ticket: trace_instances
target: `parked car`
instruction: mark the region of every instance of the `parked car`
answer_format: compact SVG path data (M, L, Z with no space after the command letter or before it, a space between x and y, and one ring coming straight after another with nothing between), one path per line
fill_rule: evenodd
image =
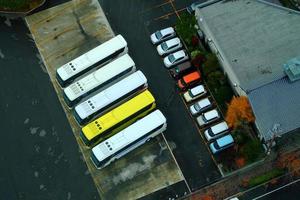
M204 135L208 142L209 141L210 141L217 138L221 136L229 131L229 128L226 122L224 121L221 122L208 128L204 131Z
M169 69L170 68L189 59L187 52L184 50L179 50L179 51L172 53L167 56L163 59L165 67Z
M192 72L184 76L180 79L178 80L177 84L180 89L183 90L187 89L190 86L192 86L197 83L201 80L201 76L199 71L195 71L193 72Z
M176 34L176 33L173 27L169 27L161 30L156 31L155 33L151 34L150 38L152 43L155 44L157 44L161 42L171 38L175 36Z
M204 113L203 113L196 119L199 126L201 127L205 125L209 124L215 121L216 121L221 118L221 117L218 111L216 110L218 109L215 109L208 111Z
M170 73L173 78L177 79L184 74L192 71L193 69L194 71L194 68L191 63L190 61L185 61L187 62L184 62L171 69L170 68Z
M210 98L206 98L202 99L198 101L192 105L190 107L190 111L192 115L196 115L203 112L212 107L212 104L210 100L208 99Z
M162 56L163 55L173 52L181 48L182 48L182 44L179 38L177 37L171 39L161 43L161 44L157 46L157 50L158 54Z
M209 146L213 154L215 154L219 152L232 146L233 146L234 142L233 138L231 134L227 134L229 135L226 135L218 139L210 144Z
M198 85L192 88L187 90L183 95L184 98L186 102L190 102L205 95L207 92L203 85Z

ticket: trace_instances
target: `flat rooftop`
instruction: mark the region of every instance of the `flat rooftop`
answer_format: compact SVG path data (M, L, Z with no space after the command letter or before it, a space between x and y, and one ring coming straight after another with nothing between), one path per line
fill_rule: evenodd
M218 49L224 59L227 60L236 76L239 81L239 85L246 91L251 90L279 79L285 76L282 65L291 58L299 56L300 52L300 16L299 12L293 11L285 8L260 1L248 0L238 0L232 1L224 0L206 7L201 8L198 16L200 27L206 30Z

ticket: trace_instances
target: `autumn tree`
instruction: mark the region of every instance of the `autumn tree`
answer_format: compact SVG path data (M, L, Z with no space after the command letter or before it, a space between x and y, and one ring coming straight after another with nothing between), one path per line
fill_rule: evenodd
M298 156L298 155L293 154L289 153L290 154L284 154L280 155L277 161L277 166L281 168L285 168L286 169L294 175L299 176L300 174L300 160Z
M254 121L255 119L249 102L247 98L248 97L242 96L238 97L233 97L231 101L228 106L228 109L226 115L226 121L230 127L236 128L242 121L245 122L249 123Z

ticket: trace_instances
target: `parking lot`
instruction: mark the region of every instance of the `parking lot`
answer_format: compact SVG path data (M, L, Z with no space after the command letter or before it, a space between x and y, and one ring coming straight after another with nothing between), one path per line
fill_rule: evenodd
M186 6L193 1L137 1L123 1L119 0L114 2L102 0L100 3L107 16L111 26L114 31L123 35L128 42L129 48L129 53L148 78L150 89L154 94L158 102L158 106L166 114L168 122L168 128L165 134L169 144L173 147L173 152L178 163L189 186L192 191L210 183L220 178L220 175L210 153L201 137L197 126L191 117L175 85L175 81L169 76L168 71L164 68L162 60L158 55L155 48L150 42L150 34L155 31L162 28L174 25L177 18L177 14L184 12Z
M35 180L39 181L43 174L44 179L37 186L38 192L28 186L19 189L22 184L14 188L13 183L3 181L7 186L7 191L11 191L15 188L20 191L17 198L31 197L24 188L33 191L32 195L39 193L40 197L47 191L48 196L39 199L50 199L51 193L56 194L55 198L70 198L74 196L91 199L97 198L95 188L91 187L84 193L78 193L82 184L76 186L67 186L57 190L60 184L55 184L49 181L53 176L58 183L64 182L59 179L60 172L65 170L55 171L51 164L52 160L55 165L62 160L68 164L59 166L67 170L75 164L77 167L67 175L73 181L65 180L69 183L74 182L74 176L84 184L88 186L92 185L89 173L98 174L93 177L99 192L108 199L115 197L121 199L127 190L128 199L145 195L144 199L167 199L181 196L219 179L221 177L211 155L200 136L199 131L175 85L175 81L170 77L154 47L150 42L149 37L151 33L161 28L173 25L181 12L185 12L185 8L192 1L121 1L99 1L103 8L112 28L116 34L121 33L126 39L129 46L129 53L137 64L137 68L142 70L147 77L150 89L157 101L157 106L166 115L168 122L168 128L163 137L160 137L144 146L141 151L134 151L127 155L125 159L118 161L114 167L97 173L86 153L87 149L81 149L85 156L80 156L69 127L60 128L55 125L48 127L49 121L53 122L57 119L65 118L60 110L60 116L53 111L52 106L60 107L57 102L48 104L49 99L56 98L53 92L47 96L48 100L42 95L49 83L42 61L34 49L35 64L29 63L33 67L41 65L42 69L38 68L48 83L39 89L41 97L33 97L29 104L36 105L40 104L40 98L44 99L36 111L28 110L29 113L46 116L47 114L43 112L45 105L51 115L46 120L38 119L39 125L29 126L33 120L25 114L19 120L23 127L19 132L30 131L30 138L37 136L32 145L37 156L28 152L29 157L24 157L24 163L28 159L32 160L32 173ZM63 35L64 31L54 34L50 31L59 31L61 26L68 29L67 34L73 34L74 26L64 26L69 18L64 18L61 24L52 21L57 15L50 12L51 20L44 20L41 15L37 19L40 23L31 29L42 35L34 35L39 47L45 51L50 50L44 60L54 68L60 65L66 55L64 51L68 51L70 57L79 53L83 53L97 44L93 38L85 45L79 40L62 50L58 39L55 43L50 42L57 39L55 35ZM109 31L94 29L89 23L98 13L94 12L83 20L91 30L95 32L94 38L105 40L96 32L101 32L109 38ZM135 171L134 179L123 181L121 175L133 170L133 165L127 163L134 163L146 170ZM77 139L78 134L74 125L72 116L67 114ZM35 49L29 34L21 37L29 37L25 39L31 42L25 45ZM43 138L49 136L48 131L54 137L44 145ZM111 180L101 178L109 175L113 171L115 175ZM3 98L3 105L8 105L10 98ZM11 40L17 42L19 37L12 34ZM41 24L48 23L47 28L51 27L53 30L46 30ZM26 87L29 77L25 77L23 85ZM82 161L86 160L89 170L88 172ZM4 112L16 113L13 110L9 111L3 107ZM40 75L36 74L35 79L39 83ZM8 52L1 51L1 55L7 56ZM63 124L67 124L66 120L59 120ZM48 71L52 77L55 71ZM147 178L147 185L143 185L145 178ZM11 165L1 166L8 169ZM21 25L25 32L28 29ZM33 50L19 49L28 52ZM67 162L70 156L72 163ZM16 107L19 111L24 108ZM43 160L46 155L48 161ZM23 60L14 60L18 63ZM70 147L74 150L65 150ZM68 12L63 9L61 13ZM3 96L10 93L6 91ZM168 140L166 145L164 137ZM4 179L9 181L9 176ZM29 83L28 88L33 87ZM48 163L50 167L44 167ZM58 90L56 83L54 87ZM169 153L171 148L173 154ZM7 131L9 126L5 126ZM13 116L7 119L11 120ZM68 37L76 37L72 35Z

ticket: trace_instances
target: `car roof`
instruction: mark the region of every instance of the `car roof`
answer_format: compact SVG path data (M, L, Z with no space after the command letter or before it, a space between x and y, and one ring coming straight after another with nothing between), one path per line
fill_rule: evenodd
M190 90L193 95L196 95L204 92L205 90L204 86L203 85L199 85L195 87L194 87L191 89Z
M201 99L201 100L197 102L200 106L200 107L204 107L210 105L211 103L209 99L207 98L203 98L205 99Z
M195 72L191 72L190 74L184 76L183 78L185 82L187 82L198 79L199 77L200 79L200 73L197 71L193 71Z
M169 27L161 30L159 31L163 34L166 34L174 32L174 28L173 27Z
M221 130L221 131L229 129L228 128L228 126L226 122L224 121L222 122L221 122L215 125L210 127L213 133L218 132Z
M230 134L225 136L224 136L216 140L216 141L220 147L227 145L234 142L233 138Z
M215 118L217 116L219 116L219 114L217 110L215 109L209 111L205 113L204 114L205 118L208 120Z
M176 38L173 38L169 40L168 39L165 43L169 46L173 44L179 44L180 43L180 39L178 37L174 37Z
M174 57L176 58L180 57L184 57L186 54L187 53L183 50L179 50L179 51L173 53Z

